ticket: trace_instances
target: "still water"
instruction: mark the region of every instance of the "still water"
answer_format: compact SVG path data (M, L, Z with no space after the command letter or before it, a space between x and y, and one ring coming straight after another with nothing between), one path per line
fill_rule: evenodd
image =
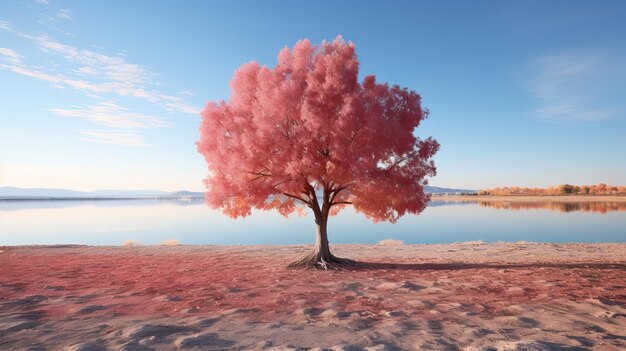
M314 242L314 227L312 215L301 217L293 215L288 220L273 212L258 212L245 219L233 220L209 208L201 201L128 200L124 201L76 201L0 202L0 245L63 244L118 245L127 240L135 240L145 244L154 244L169 239L175 239L184 244L300 244ZM559 203L537 202L495 202L475 203L433 201L420 216L404 216L397 224L373 223L348 208L329 220L329 232L331 243L375 243L384 239L402 240L406 243L443 243L480 240L487 242L502 241L569 242L626 242L626 202L577 202Z

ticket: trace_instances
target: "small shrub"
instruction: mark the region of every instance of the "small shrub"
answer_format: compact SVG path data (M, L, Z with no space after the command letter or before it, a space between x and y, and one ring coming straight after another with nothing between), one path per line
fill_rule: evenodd
M160 246L179 246L180 244L180 242L176 239L168 239L159 243Z
M126 240L120 245L126 247L132 247L139 246L143 245L138 241L134 240Z
M385 239L380 241L379 240L379 245L388 246L399 246L404 245L403 241L399 240L391 239Z

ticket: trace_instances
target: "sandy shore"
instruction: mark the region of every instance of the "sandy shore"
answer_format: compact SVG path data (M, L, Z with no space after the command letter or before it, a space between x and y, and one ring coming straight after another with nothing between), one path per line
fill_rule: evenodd
M286 264L308 251L308 246L52 247L48 246L0 247L0 350L264 350L333 349L338 350L626 350L626 244L557 244L507 243L485 244L478 242L441 245L337 245L333 247L337 255L378 263L368 268L330 272L286 270Z

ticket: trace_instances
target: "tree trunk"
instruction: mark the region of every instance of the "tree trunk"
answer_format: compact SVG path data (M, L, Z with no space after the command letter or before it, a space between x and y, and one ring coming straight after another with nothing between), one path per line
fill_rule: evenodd
M301 259L291 263L288 267L291 268L321 268L326 270L330 269L334 269L341 265L354 265L357 263L351 260L339 258L331 254L328 239L327 231L328 215L328 210L316 212L315 220L316 226L316 242L312 252Z
M316 221L316 240L315 247L313 253L321 259L329 262L332 256L330 252L327 231L327 227L328 217Z

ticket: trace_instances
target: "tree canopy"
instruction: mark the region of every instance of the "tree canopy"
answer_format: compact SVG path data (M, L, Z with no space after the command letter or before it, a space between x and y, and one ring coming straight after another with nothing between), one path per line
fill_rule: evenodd
M323 42L318 49L307 40L299 41L291 50L286 47L279 53L277 66L271 68L252 62L243 65L236 71L230 84L231 96L229 101L209 102L202 112L201 132L197 147L208 163L209 175L205 181L208 204L214 208L220 208L231 217L248 216L253 208L265 210L275 209L284 215L308 207L321 212L325 199L332 215L349 203L359 212L376 221L383 220L394 222L406 213L420 213L425 207L428 199L423 190L427 176L434 176L437 170L431 158L439 148L438 142L430 137L422 141L412 133L428 115L428 111L422 108L420 95L408 89L377 82L372 74L358 82L359 63L354 44L339 37L331 42ZM325 197L318 201L319 192Z

